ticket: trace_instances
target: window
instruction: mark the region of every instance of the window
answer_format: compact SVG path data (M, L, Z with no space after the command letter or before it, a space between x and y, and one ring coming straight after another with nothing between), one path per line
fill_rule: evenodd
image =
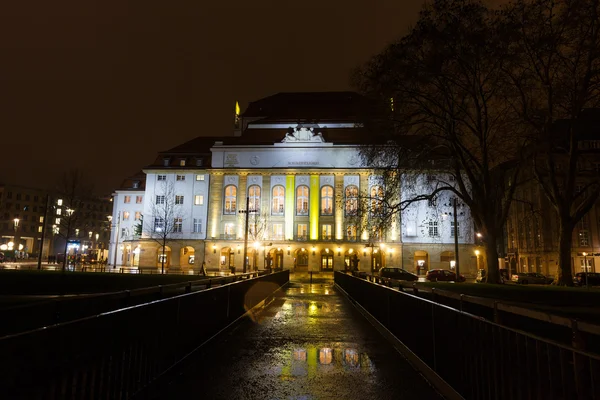
M7 192L7 199L12 199L12 192Z
M455 226L454 221L451 221L451 237L455 237ZM456 226L456 231L457 237L460 237L460 223L461 222L457 221Z
M185 175L176 175L176 181L185 181Z
M205 179L204 175L196 175L196 181L204 181Z
M57 201L57 205L60 206L62 206L63 202L63 201L62 199L58 199Z
M45 217L41 216L39 218L39 223L43 223L44 222L44 218Z
M184 196L182 195L176 195L175 198L175 204L178 205L182 205L184 202Z
M166 175L157 175L157 180L160 181L166 181Z
M428 233L430 237L436 237L439 235L438 228L438 222L436 221L430 221L428 224Z
M194 218L193 221L193 233L201 233L202 231L202 220L198 218Z
M433 198L428 199L428 207L436 207L437 205L437 200L434 196Z
M143 196L136 196L136 204L141 204L143 201Z
M123 211L123 220L129 220L130 214L131 213L127 211Z
M371 189L371 211L373 215L381 215L383 212L383 189L379 186L373 186Z
M142 214L140 211L136 211L134 217L136 221L137 221L141 220Z
M19 193L17 193L16 198L16 200L21 200L21 194Z
M260 211L260 197L261 191L260 187L256 185L253 185L248 188L249 205L249 209L248 212L255 212L255 213Z
M180 159L179 162L179 166L183 166L182 167L186 165L186 159Z
M197 205L203 205L204 203L204 196L200 194L194 196L194 204Z
M224 214L232 215L236 213L236 200L237 190L236 186L230 185L225 187L225 195Z
M131 196L124 196L124 203L126 204L130 203L131 199Z
M175 217L174 220L173 232L176 233L181 233L182 231L182 218L180 217Z
M348 225L346 229L346 240L352 241L356 241L357 237L357 227L354 225Z
M325 186L321 188L321 215L333 215L333 188L330 186Z
M306 186L298 186L296 190L296 215L308 215L309 207L309 188Z
M226 223L224 226L224 232L227 238L233 238L235 235L235 225L232 223Z
M139 181L133 181L132 184L132 188L136 189L139 188Z
M41 227L40 225L38 228L38 233L41 233L43 229L42 225Z
M356 215L358 208L358 187L354 185L348 185L345 190L345 212L346 216L351 216Z
M170 162L170 159L168 158L163 158L163 166L169 166Z
M27 221L28 220L28 216L26 215L23 216L23 221Z
M579 246L584 247L590 246L589 245L589 231L587 230L581 230L580 228L579 233Z
M201 158L197 158L196 161L196 166L203 166L203 159Z
M300 240L307 240L308 236L308 224L298 224L297 227L297 238Z
M278 223L272 225L273 232L273 236L272 239L277 240L284 240L283 225L284 224Z
M128 236L128 232L127 228L122 228L121 231L121 236L124 237Z
M273 187L272 192L272 215L284 215L284 210L285 190L283 186L279 185Z
M156 204L165 204L165 196L163 195L156 195Z
M61 221L61 218L56 218L55 220L55 224L58 225L60 225Z
M59 208L57 208L56 211L56 215L60 215L59 216L62 214L62 210Z
M28 194L25 195L25 199L26 201L30 200L30 195Z
M330 224L323 224L322 227L321 232L321 236L322 240L331 240L332 238L332 225Z

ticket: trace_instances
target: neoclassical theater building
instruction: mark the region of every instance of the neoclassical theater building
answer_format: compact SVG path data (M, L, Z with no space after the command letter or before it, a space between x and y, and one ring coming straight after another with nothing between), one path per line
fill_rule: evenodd
M313 271L343 270L357 261L359 270L373 271L385 266L394 266L421 272L434 268L453 269L455 259L454 221L450 196L442 194L432 201L414 203L376 237L355 222L359 193L377 193L381 182L374 170L362 162L358 149L371 139L356 122L363 100L360 95L350 92L324 92L320 93L281 93L251 102L243 114L235 116L235 128L229 136L200 137L159 154L155 162L138 175L130 178L113 194L113 225L109 260L117 267L159 269L164 265L167 270L194 273L204 262L207 270L230 271L231 267L242 270L245 248L248 268L261 269L269 267ZM468 208L463 206L457 210L460 272L474 274L480 259L476 254L473 227ZM428 190L429 171L421 177L423 192Z

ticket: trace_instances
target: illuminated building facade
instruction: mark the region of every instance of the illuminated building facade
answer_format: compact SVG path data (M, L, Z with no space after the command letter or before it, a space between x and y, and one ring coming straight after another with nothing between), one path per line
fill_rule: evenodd
M249 269L278 268L318 271L345 270L358 261L359 270L373 271L385 266L403 267L411 271L439 268L449 269L453 266L454 252L450 198L438 197L435 202L418 202L408 208L398 220L377 234L369 233L355 222L359 193L377 193L382 183L372 169L362 163L358 151L360 145L368 143L370 139L356 122L364 101L361 96L350 92L324 93L281 93L251 103L242 115L237 115L234 136L200 137L161 153L153 164L144 168L146 186L138 194L143 197L143 230L140 237L124 240L113 235L111 249L138 249L139 258L131 266L158 268L164 260L170 270L193 271L199 269L203 260L208 270L242 270L247 217L248 223L247 265ZM460 217L459 243L461 273L475 273L476 264L473 243L473 230L468 209L462 206L459 210ZM114 193L113 229L127 207L121 198L133 188L122 188ZM116 253L117 264L124 260L123 253ZM166 244L163 252L161 240Z

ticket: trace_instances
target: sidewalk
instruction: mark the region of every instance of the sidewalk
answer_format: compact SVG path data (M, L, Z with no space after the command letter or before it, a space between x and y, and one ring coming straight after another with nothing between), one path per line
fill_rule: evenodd
M276 295L272 303L259 313L254 321L248 319L208 344L191 357L173 375L154 390L149 398L156 399L202 398L209 399L381 399L442 399L429 385L379 334L334 287L332 274L314 274L311 286L309 273L292 274L290 285Z

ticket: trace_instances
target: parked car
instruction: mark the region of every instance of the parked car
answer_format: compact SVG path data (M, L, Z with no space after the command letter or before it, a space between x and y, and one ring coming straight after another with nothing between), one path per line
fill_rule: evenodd
M511 278L512 282L523 284L551 284L554 279L546 276L542 274L533 272L529 272L527 273L521 273L513 274Z
M413 281L418 281L418 276L408 271L401 268L391 267L384 267L379 270L379 276L389 278L400 280Z
M442 281L446 281L463 282L467 279L459 273L458 280L455 272L449 270L441 269L432 269L427 272L426 276L426 280L433 282Z
M574 284L578 286L587 286L585 285L594 286L599 286L600 284L600 273L592 273L580 272L575 274ZM586 279L587 277L587 281L586 283Z
M476 282L480 283L486 281L486 270L482 269L479 269L477 273ZM500 268L502 269L499 269L501 280L502 283L509 280L509 274L507 269L506 269Z

